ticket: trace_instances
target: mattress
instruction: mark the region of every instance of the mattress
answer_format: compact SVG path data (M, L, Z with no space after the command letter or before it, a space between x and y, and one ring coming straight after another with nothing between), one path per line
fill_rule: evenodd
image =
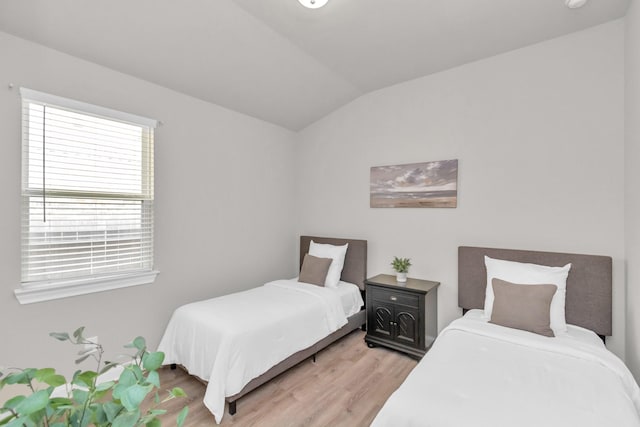
M158 349L165 353L165 364L181 364L192 374L208 382L203 402L219 423L224 415L225 396L232 396L241 391L246 384L289 356L314 344L348 323L344 303L353 292L346 290L350 286L341 286L341 291L298 282L293 279L275 281L253 289L186 305L176 309L166 329Z
M480 310L472 310L442 331L431 349L402 384L387 401L373 422L372 427L393 426L415 427L419 426L442 427L467 425L478 426L516 426L528 427L601 426L640 427L640 390L627 368L618 358L607 350L600 339L591 331L570 324L566 334L553 338L487 323Z

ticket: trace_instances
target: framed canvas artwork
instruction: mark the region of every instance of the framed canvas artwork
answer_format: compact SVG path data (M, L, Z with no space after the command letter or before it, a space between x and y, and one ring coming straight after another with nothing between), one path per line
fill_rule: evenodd
M422 208L426 207L443 208L457 208L457 183L458 159L388 166L371 167L370 184L370 208Z

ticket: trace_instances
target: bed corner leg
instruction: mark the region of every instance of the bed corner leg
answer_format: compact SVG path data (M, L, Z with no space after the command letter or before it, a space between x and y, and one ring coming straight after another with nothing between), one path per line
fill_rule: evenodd
M229 414L231 415L235 415L236 413L237 408L236 407L236 401L233 401L228 403L229 405Z
M366 332L367 328L366 327L366 323L361 325L361 330Z
M316 364L314 363L316 363L316 359L317 353L314 353L312 356L312 363Z
M170 369L172 370L176 370L177 366L174 362L173 364L170 365Z

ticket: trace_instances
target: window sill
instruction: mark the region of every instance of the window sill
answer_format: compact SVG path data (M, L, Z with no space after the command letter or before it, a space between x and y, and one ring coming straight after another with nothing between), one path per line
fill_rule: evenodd
M13 290L20 304L28 304L63 298L111 290L126 287L143 285L153 283L159 272L154 270L145 272L122 274L117 274L97 277L50 281L35 282L24 285L21 288Z

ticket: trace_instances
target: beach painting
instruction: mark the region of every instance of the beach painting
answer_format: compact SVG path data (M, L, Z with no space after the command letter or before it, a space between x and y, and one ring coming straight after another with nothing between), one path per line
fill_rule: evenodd
M452 160L436 161L401 165L372 167L370 178L370 207L375 208L453 208L457 207L457 183L458 159Z

